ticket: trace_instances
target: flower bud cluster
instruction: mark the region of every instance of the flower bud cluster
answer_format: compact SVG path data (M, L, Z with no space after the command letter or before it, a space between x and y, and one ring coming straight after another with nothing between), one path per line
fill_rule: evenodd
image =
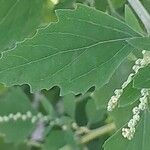
M31 111L27 111L26 113L17 112L16 114L11 113L8 115L0 116L0 123L12 121L16 121L20 120L24 121L29 120L32 122L30 123L34 123L38 120L47 121L50 119L48 116L44 116L43 114L39 112L37 115L33 115Z
M132 113L133 111L133 115L132 120L131 118L127 125L128 126L127 128L123 128L122 131L122 133L123 137L128 139L129 140L130 140L134 137L136 125L137 125L140 119L140 113L146 109L148 104L148 96L149 94L147 89L142 89L141 92L141 98L138 100L140 101L139 105L133 108Z
M112 111L117 105L118 104L118 100L122 94L123 90L124 89L117 89L114 91L115 95L113 95L110 99L108 103L107 109L108 111Z
M28 111L25 113L18 112L14 114L13 113L7 114L9 115L0 116L0 123L5 123L11 121L31 121L31 123L35 123L39 120L43 122L48 123L51 127L56 126L60 126L64 131L68 130L69 126L68 128L68 125L63 123L61 119L57 118L51 118L50 116L44 115L43 114L39 112L38 114L34 115L33 115L31 111ZM77 124L74 121L71 126L73 128L79 128Z
M123 92L123 91L127 86L133 79L136 74L138 73L139 69L144 67L148 64L147 63L144 59L144 56L143 57L143 59L137 59L135 62L135 64L132 68L134 72L129 75L126 81L122 84L121 89L116 89L114 92L114 94L110 99L108 103L107 108L108 111L112 111L118 104L118 101ZM145 54L145 51L142 51L142 52L143 56Z

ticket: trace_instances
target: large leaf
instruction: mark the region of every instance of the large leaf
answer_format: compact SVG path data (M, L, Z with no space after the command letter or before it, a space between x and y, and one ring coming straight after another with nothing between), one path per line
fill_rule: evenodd
M47 11L44 7L46 0L0 0L0 52L2 52L11 48L16 44L16 42L24 40L24 38L25 38L34 33L37 28L39 27L42 22L41 20L43 20L43 13L45 14Z
M64 94L72 91L77 93L86 91L90 87L94 85L97 87L100 87L107 83L115 70L134 48L128 44L126 40L131 38L141 36L124 23L104 13L83 5L78 5L78 7L75 11L69 10L61 10L57 11L59 22L50 24L47 28L40 30L37 34L33 39L29 39L17 46L14 51L9 51L4 53L2 59L0 59L0 82L4 83L9 86L16 84L21 84L26 83L30 84L33 90L48 89L54 85L58 85L62 88L61 92Z

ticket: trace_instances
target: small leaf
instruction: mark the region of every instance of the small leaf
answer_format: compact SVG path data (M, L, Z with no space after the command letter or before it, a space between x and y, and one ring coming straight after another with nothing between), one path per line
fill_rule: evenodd
M96 105L93 99L89 99L86 105L86 112L88 120L88 126L90 126L90 125L98 123L103 120L106 113L106 110L104 108L100 108L96 107Z
M75 119L75 115L76 105L75 96L73 94L69 94L65 96L64 95L63 101L64 105L64 109L65 113L66 113L74 119Z
M44 95L40 95L40 102L43 107L47 113L50 117L54 117L56 115L54 109L52 105L49 101Z

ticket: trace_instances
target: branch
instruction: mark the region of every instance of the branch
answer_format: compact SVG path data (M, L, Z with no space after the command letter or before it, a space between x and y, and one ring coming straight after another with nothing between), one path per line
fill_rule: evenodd
M139 0L128 0L129 3L140 19L144 25L146 29L148 34L150 34L150 15L149 14L142 4Z
M80 141L81 144L85 144L94 139L109 133L115 130L116 128L115 124L113 123L109 124L108 124L99 128L92 130L87 134L82 137Z

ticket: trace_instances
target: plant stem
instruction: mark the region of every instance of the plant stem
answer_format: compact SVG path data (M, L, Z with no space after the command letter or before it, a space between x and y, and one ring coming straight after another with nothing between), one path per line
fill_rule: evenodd
M38 148L42 147L41 146L40 142L32 141L27 141L27 145L30 146L40 147Z
M148 34L150 34L150 15L149 14L142 4L139 0L128 0L129 3L140 19L144 25L146 29Z
M113 123L109 124L108 124L99 128L92 130L87 134L82 137L80 141L81 144L85 144L94 139L109 133L115 130L116 128L115 124Z

